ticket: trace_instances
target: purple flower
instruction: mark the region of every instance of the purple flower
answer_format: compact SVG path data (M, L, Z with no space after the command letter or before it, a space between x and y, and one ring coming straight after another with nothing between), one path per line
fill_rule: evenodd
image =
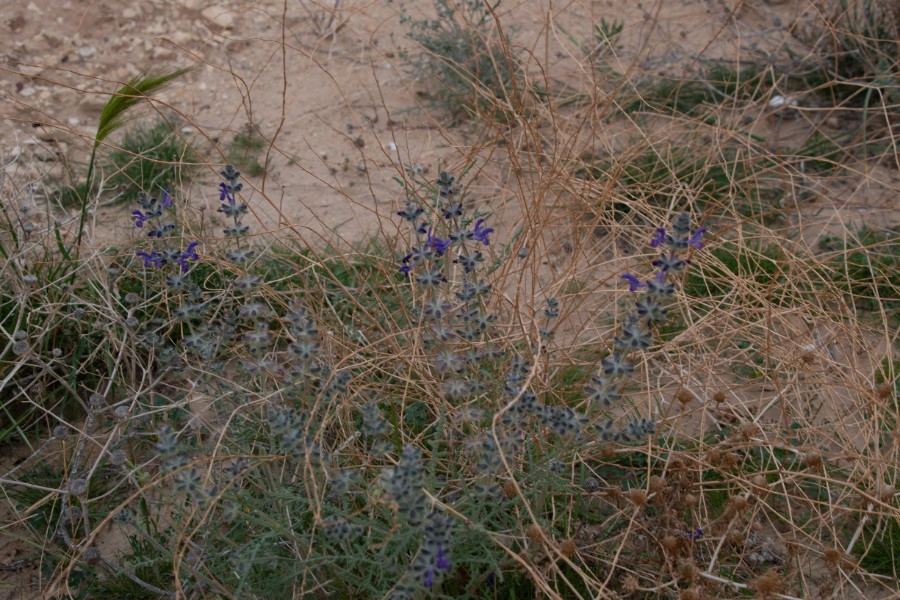
M409 275L413 266L410 264L403 264L403 265L399 267L398 272L405 275Z
M635 276L631 274L627 273L622 275L621 274L621 278L627 280L629 283L629 291L634 292L639 288L646 287L647 284L642 282Z
M219 185L220 197L220 201L227 201L231 204L235 203L234 202L234 198L231 194L230 187L224 182L220 182Z
M438 569L446 570L450 570L451 565L448 559L445 554L442 546L438 546L437 553L435 565Z
M171 196L169 190L164 190L162 200L162 205L161 203L162 208L174 207L174 203Z
M198 246L200 242L191 242L188 247L180 256L177 260L181 267L183 272L187 272L189 267L188 262L190 260L197 261L199 257L195 250L196 246Z
M148 231L147 236L150 237L161 238L169 232L174 230L175 225L171 223L167 223L157 227L152 228Z
M692 531L687 533L686 535L691 541L695 541L702 537L703 537L704 533L702 529L697 528Z
M447 249L451 246L453 240L444 240L433 235L432 230L429 230L427 234L427 239L426 246L433 248L437 256L442 256Z
M427 568L424 584L425 587L429 588L433 586L435 571L438 570L442 570L449 571L451 567L450 563L445 554L442 546L438 546L434 565Z
M462 216L463 212L462 202L457 202L452 204L444 210L444 215L445 219L449 219Z
M397 212L397 215L401 216L405 221L414 222L424 213L424 209L420 207L415 203L407 200L405 209Z
M655 278L647 282L648 291L647 293L651 295L666 296L674 294L674 285L665 281L667 273L665 270L657 271Z
M655 248L659 246L667 241L667 237L665 228L657 228L656 234L650 243L651 247Z
M707 228L708 227L701 227L696 230L692 236L688 241L688 245L693 246L697 250L702 249L704 245L703 239L703 235Z
M163 266L167 260L155 250L151 253L143 252L137 252L136 255L144 260L144 267L151 267L151 266L159 268Z
M142 228L145 222L149 220L152 217L145 215L142 211L138 210L133 210L132 214L135 221L135 227Z
M496 230L482 226L486 219L477 219L474 229L471 234L471 239L482 242L487 246L489 243L488 235Z

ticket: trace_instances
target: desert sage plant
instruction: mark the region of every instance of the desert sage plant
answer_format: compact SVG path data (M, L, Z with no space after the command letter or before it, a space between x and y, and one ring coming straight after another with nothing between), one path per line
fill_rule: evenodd
M157 197L141 194L132 213L138 246L117 283L123 302L129 334L145 349L143 375L129 387L91 396L89 422L69 455L68 468L35 483L21 470L5 475L12 485L52 490L55 509L42 515L52 523L57 577L77 580L84 594L180 597L289 597L298 593L363 598L481 597L526 581L537 590L549 585L510 555L545 556L568 566L561 586L599 591L596 580L570 559L569 521L553 507L575 501L584 493L584 449L644 442L655 433L654 415L629 418L626 387L636 368L636 355L652 347L655 328L666 320L680 275L703 243L704 228L694 228L686 212L652 236L651 246L661 250L647 278L625 273L635 303L585 389L586 402L562 403L537 380L536 363L564 307L561 300L549 296L536 320L541 338L535 343L508 339L492 277L510 254L498 241L488 214L470 210L462 182L444 171L432 182L413 177L396 223L407 250L396 257L390 285L380 293L402 307L389 319L367 320L364 311L336 317L327 299L313 285L276 290L267 279L265 254L249 243L248 206L237 169L228 165L221 172L219 213L225 218L219 239L201 242L184 238L186 216L168 191ZM131 549L115 556L95 545L98 534L111 523L118 528ZM32 460L50 447L70 448L71 430L59 426Z

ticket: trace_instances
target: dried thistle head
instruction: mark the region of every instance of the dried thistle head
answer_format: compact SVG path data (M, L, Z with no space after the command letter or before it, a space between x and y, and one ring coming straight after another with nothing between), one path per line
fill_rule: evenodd
M646 505L648 500L647 494L645 490L637 488L633 488L627 491L627 495L631 503L635 506L640 508Z
M622 590L629 594L633 594L640 590L640 584L638 578L632 574L627 574L622 580Z
M823 556L824 559L829 568L836 569L850 561L843 550L839 548L832 547L825 549Z
M667 487L666 481L663 477L654 475L649 478L648 487L650 492L655 494L659 494L663 492Z
M669 554L675 554L678 550L680 545L680 539L673 535L667 535L660 540L660 543L664 550Z
M506 481L502 484L501 489L505 498L510 499L517 497L517 490L515 484L511 481Z
M756 423L750 422L745 422L739 426L736 432L737 436L744 441L748 441L755 437L760 437L760 427Z
M804 454L802 459L805 467L811 469L818 469L822 467L823 463L823 457L817 450L813 450L809 452Z
M712 398L713 400L717 405L722 403L726 401L726 396L724 392L722 391L719 391L715 392Z
M764 496L769 492L768 483L765 476L761 474L755 474L750 480L750 482L753 487L753 492L760 496Z
M681 580L688 582L693 582L699 575L699 570L696 564L692 559L688 559L681 562L678 567L678 575Z
M694 398L694 395L688 390L684 388L680 388L675 394L674 398L684 406L691 402Z
M736 468L739 464L740 458L737 454L732 452L728 452L723 455L721 460L722 464L725 468L731 469Z
M545 536L542 528L538 525L533 523L526 528L526 536L532 543L537 544L542 542Z
M680 591L678 596L679 600L699 600L703 597L700 588L695 587L691 587Z
M560 553L567 558L572 558L576 555L578 550L577 545L573 539L567 539L560 543L559 548Z
M740 513L746 510L749 504L748 499L745 495L739 494L730 498L727 503L727 509L732 514Z
M781 574L773 570L770 570L756 578L751 584L751 588L756 592L758 597L763 598L769 598L780 591L783 585L783 580Z
M728 545L732 547L737 548L743 547L745 540L743 532L736 530L731 530L726 536L725 540Z

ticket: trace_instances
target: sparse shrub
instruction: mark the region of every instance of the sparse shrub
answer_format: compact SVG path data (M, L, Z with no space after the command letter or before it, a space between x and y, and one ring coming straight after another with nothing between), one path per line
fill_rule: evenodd
M228 145L226 153L229 161L248 176L253 177L261 177L265 171L266 166L259 161L267 143L255 127L251 126L246 127L242 132L236 133Z
M150 123L136 125L128 129L118 147L110 151L106 157L111 173L107 185L115 190L116 195L124 202L128 201L139 192L158 194L179 184L182 178L199 161L199 157L185 138L183 133L177 130L177 121L165 120L160 118Z
M516 573L498 542L508 532L522 531L514 512L533 505L537 522L520 544L544 544L544 538L564 540L562 526L544 506L546 496L572 497L579 489L567 474L580 463L574 449L585 443L638 443L657 432L652 415L616 422L610 408L620 404L640 354L654 345L653 333L672 305L676 279L687 265L685 252L702 248L704 228L693 227L686 212L653 235L650 245L660 251L651 276L623 275L635 297L633 308L585 389L582 409L557 403L533 379L533 359L551 339L563 305L551 296L535 319L542 324L536 346L505 340L489 275L502 264L503 251L491 252L494 231L483 214L468 212L461 183L445 172L433 183L414 179L400 217L410 242L380 294L395 301L398 311L388 320L369 318L367 311L333 312L334 299L307 285L271 290L260 250L250 244L240 174L230 164L221 173L219 212L225 217L221 247L181 238L183 219L171 194L140 194L132 216L139 244L117 280L120 289L133 289L123 301L127 324L121 331L142 350L135 354L154 383L90 399L87 432L105 448L91 465L78 450L56 484L63 492L58 513L45 516L60 533L60 552L77 552L85 590L160 594L236 591L238 595L280 597L291 593L305 569L342 596L406 598L437 590L456 597L486 577ZM86 544L95 527L116 520L133 548L119 561ZM200 274L214 252L222 258L218 278ZM99 579L98 563L113 564L111 578ZM151 498L170 497L165 518ZM215 404L192 400L189 383ZM111 498L105 491L121 486L129 491ZM23 472L21 482L37 481Z
M856 310L869 311L884 311L889 321L896 326L900 321L900 230L880 231L865 228L855 231L849 231L847 237L824 236L818 244L823 260L822 271L824 277L838 287Z
M852 112L858 124L853 146L856 154L862 158L880 154L897 168L896 147L892 131L900 121L900 43L900 10L897 3L890 0L839 0L824 15L824 20L813 43L819 59L817 76L810 79L819 93L829 98L835 106Z
M456 120L485 114L496 116L502 113L502 107L514 107L519 103L514 97L514 80L518 77L516 59L511 53L509 42L501 31L495 30L493 13L499 5L499 1L492 5L480 0L433 0L435 18L414 18L404 11L402 20L409 28L408 37L422 48L425 53L407 52L406 55L415 77L429 86L429 93L436 103Z

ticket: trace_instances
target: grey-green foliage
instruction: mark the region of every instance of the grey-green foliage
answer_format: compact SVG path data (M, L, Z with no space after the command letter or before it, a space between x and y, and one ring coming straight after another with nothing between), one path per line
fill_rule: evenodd
M112 291L124 328L115 334L134 342L133 356L147 380L129 374L109 394L92 394L83 434L58 424L41 451L76 447L65 468L39 480L23 468L18 482L51 490L60 509L42 514L44 530L53 530L51 569L73 567L66 583L85 597L196 597L281 598L320 592L339 598L478 598L487 594L531 596L543 582L523 583L524 572L498 540L519 552L528 548L521 535L525 506L552 542L568 538L583 517L555 509L582 498L581 472L597 461L599 443L643 441L656 436L655 422L643 417L625 423L607 410L626 395L636 363L675 297L667 278L686 267L685 250L702 248L703 229L694 229L685 213L668 228L658 228L650 246L661 248L655 276L628 275L636 306L585 392L594 399L563 401L538 379L533 357L549 354L556 320L566 315L566 301L548 297L535 317L541 340L510 340L490 277L497 240L482 213L467 211L463 184L443 171L435 183L410 178L403 217L404 256L385 257L380 279L343 256L277 279L277 258L252 245L240 173L230 164L220 172L221 243L188 240L175 224L181 202L142 195L132 215L140 240L124 258ZM91 535L109 515L132 545L123 557L89 545ZM586 591L590 575L567 572L549 585ZM80 381L101 391L104 381ZM83 453L89 439L98 452Z
M417 43L425 52L405 55L418 79L436 86L432 93L436 102L458 119L464 116L482 114L485 110L496 112L496 99L506 100L512 91L518 68L506 48L504 35L495 25L494 12L500 1L492 5L478 0L433 0L436 15L434 19L415 19L404 12L401 20L409 26L408 37Z

